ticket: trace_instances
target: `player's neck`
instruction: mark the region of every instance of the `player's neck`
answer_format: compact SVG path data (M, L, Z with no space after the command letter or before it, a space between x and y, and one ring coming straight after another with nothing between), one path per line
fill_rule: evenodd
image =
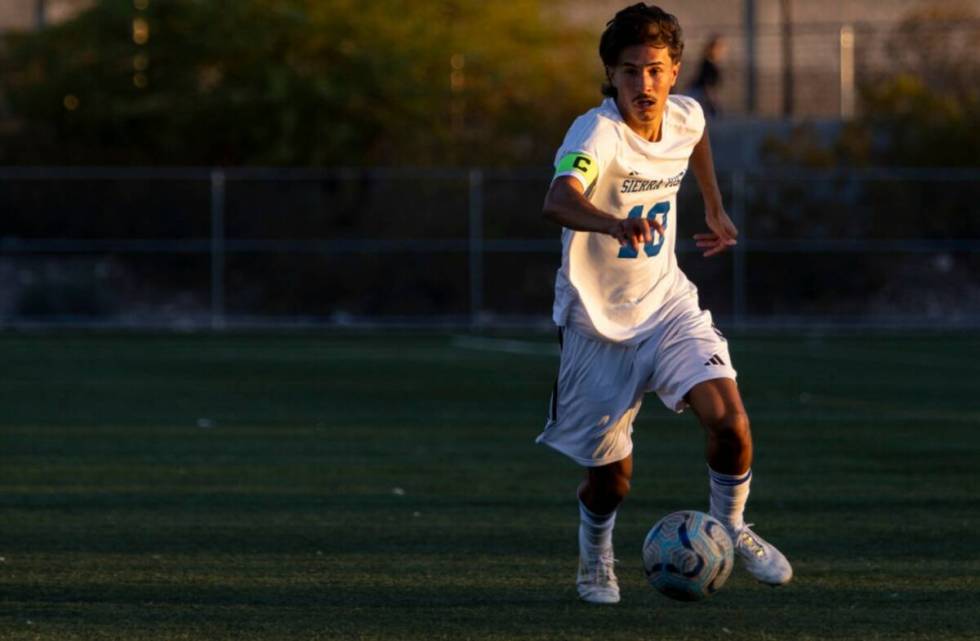
M631 122L627 120L626 123L637 135L646 140L652 142L660 142L662 137L662 131L663 113L654 121L647 123L639 122L635 121Z
M665 110L661 109L651 120L645 121L637 119L629 111L621 106L617 103L617 107L623 120L632 131L645 140L652 142L660 142L662 138L662 126Z
M662 132L663 114L661 113L655 120L648 122L642 122L623 118L627 125L632 131L645 140L652 142L660 142L662 138Z

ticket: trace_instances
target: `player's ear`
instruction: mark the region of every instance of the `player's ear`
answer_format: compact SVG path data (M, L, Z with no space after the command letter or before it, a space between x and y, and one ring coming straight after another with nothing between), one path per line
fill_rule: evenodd
M672 77L671 82L671 87L675 86L678 78L681 64L679 61L675 64L671 64L671 73Z

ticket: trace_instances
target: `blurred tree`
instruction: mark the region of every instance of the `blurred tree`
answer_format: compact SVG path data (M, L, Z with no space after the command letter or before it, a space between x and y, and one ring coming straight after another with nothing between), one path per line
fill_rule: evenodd
M463 0L425 0L420 2L332 0L103 0L71 21L37 32L9 35L4 48L2 90L17 126L0 147L0 163L35 163L357 165L414 165L547 163L572 117L597 102L600 70L592 36L563 22L560 5L533 0L476 3Z
M907 166L976 166L980 141L980 84L980 39L976 38L980 19L970 6L945 2L912 11L900 22L888 43L887 49L895 67L895 73L872 79L862 87L863 119L857 124L871 134L863 135L869 141L855 157L860 161Z
M763 155L774 164L791 163L806 167L865 166L976 166L980 145L980 79L980 40L976 37L980 18L969 5L943 3L917 9L906 15L890 36L885 48L892 63L890 71L864 78L860 88L860 117L842 127L838 137L830 146L808 125L796 127L789 138L767 140Z
M980 40L975 36L980 22L971 8L945 3L920 8L906 15L893 31L886 46L891 70L861 79L859 118L840 127L836 136L823 135L812 125L795 126L788 137L768 140L762 154L773 167L795 166L828 169L861 166L896 167L977 167L980 142ZM974 182L954 188L942 181L907 178L899 180L861 180L842 172L823 188L797 181L769 182L749 205L756 235L783 238L970 239L980 237L980 217L969 215L978 187ZM783 304L800 296L817 309L841 309L841 301L874 300L870 309L886 313L928 305L942 315L976 294L975 254L939 252L890 256L864 252L823 264L818 273L836 286L827 288L826 300L816 300L798 283L799 275L779 268L779 262L766 256L760 259L749 288L783 292L771 299Z

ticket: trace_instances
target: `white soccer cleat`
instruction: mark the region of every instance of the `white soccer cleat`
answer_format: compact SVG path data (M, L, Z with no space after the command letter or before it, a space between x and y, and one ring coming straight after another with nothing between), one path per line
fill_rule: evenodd
M577 580L577 588L580 598L587 602L599 604L614 604L620 602L620 593L617 578L614 572L614 565L615 561L611 547L590 554L585 545L580 547L580 559Z
M784 585L790 581L793 575L793 570L788 560L782 553L751 530L748 524L733 533L734 551L742 560L747 571L759 581L772 586L779 586Z

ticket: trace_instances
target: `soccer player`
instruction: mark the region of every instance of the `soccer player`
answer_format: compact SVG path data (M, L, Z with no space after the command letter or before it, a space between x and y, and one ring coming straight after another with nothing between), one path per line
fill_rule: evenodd
M578 594L589 603L617 603L621 597L614 569L612 534L617 508L629 492L633 468L631 430L645 393L654 390L669 409L680 412L689 405L706 432L711 514L726 526L747 571L764 583L781 586L792 578L792 568L782 553L749 529L742 518L751 480L752 438L726 342L713 325L710 312L700 310L696 289L678 267L674 249L677 226L676 194L690 163L704 198L708 231L694 236L705 257L718 254L736 243L737 230L723 208L702 109L694 99L670 93L679 73L683 42L677 18L658 7L639 3L619 11L603 33L598 49L608 77L603 89L606 100L574 121L556 155L556 173L543 205L544 216L562 226L563 255L557 276L553 314L562 344L559 373L551 399L547 424L538 439L587 468L578 492L580 504Z

